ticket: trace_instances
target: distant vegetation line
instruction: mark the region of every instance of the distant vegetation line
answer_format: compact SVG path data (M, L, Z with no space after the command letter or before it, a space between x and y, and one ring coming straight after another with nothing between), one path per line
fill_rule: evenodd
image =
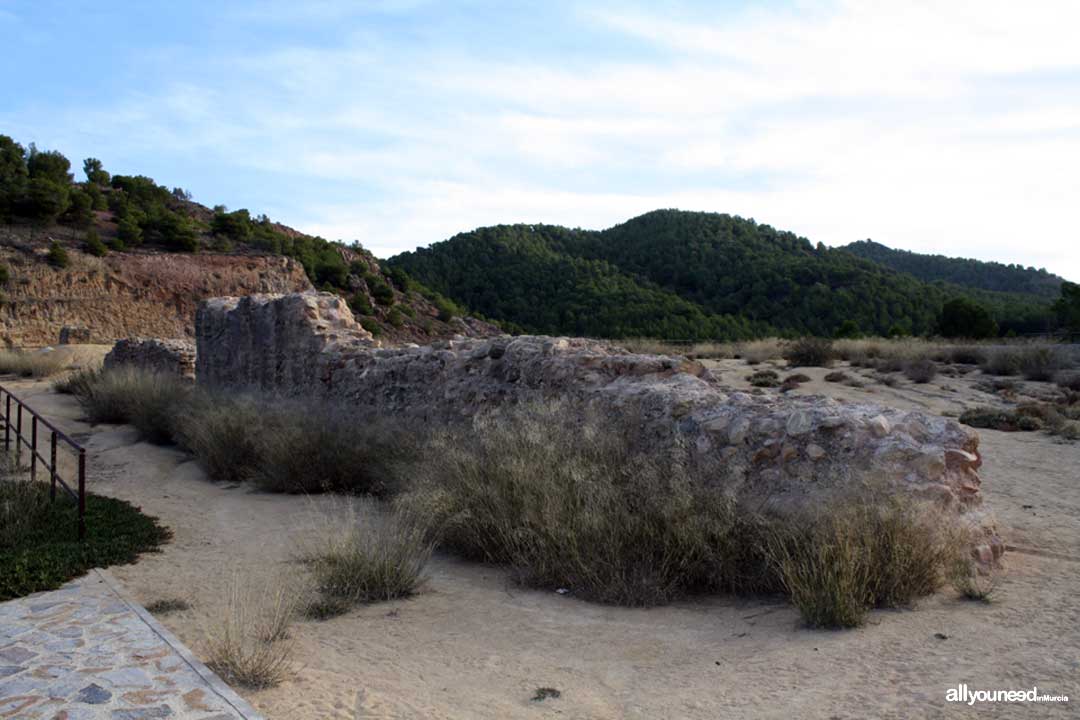
M733 340L770 335L784 336L921 335L956 329L977 336L1042 333L1054 330L1060 321L1044 292L1003 292L945 282L927 282L840 248L831 248L750 220L724 214L662 210L651 212L600 232L544 225L502 225L461 233L446 241L389 259L389 263L457 301L515 328L531 332L620 337L659 337L681 340ZM942 317L947 308L956 318Z
M381 263L356 243L348 245L304 234L249 211L199 205L183 188L169 189L141 175L111 175L95 157L82 162L86 181L76 182L68 159L59 152L27 148L0 134L0 221L45 231L59 223L82 239L82 249L97 256L146 247L182 252L243 250L287 256L301 263L315 287L342 294L370 331L404 339L458 332L443 324L466 312L496 321L509 331L611 338L651 337L690 341L737 340L768 336L820 336L966 334L974 337L1033 334L1080 326L1080 289L1043 270L901 252L867 241L835 249L751 220L724 214L659 209L599 232L548 225L503 225L479 228ZM69 261L66 249L56 243L48 260L61 267Z

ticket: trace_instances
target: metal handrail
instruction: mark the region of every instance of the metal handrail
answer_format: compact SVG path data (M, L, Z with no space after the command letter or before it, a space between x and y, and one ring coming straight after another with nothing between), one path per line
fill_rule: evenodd
M86 503L86 449L52 423L32 409L5 387L0 386L0 397L4 402L4 451L10 454L13 431L20 464L22 455L22 445L30 450L30 475L32 481L36 481L38 460L42 463L50 474L50 499L55 501L58 484L78 505L78 538L83 541L86 531L85 515ZM77 492L60 477L57 466L58 440L66 444L77 457L78 467ZM48 459L39 452L39 425L44 426L50 433ZM28 440L23 432L23 420L24 410L31 416L30 436ZM12 402L16 405L15 423L12 423Z

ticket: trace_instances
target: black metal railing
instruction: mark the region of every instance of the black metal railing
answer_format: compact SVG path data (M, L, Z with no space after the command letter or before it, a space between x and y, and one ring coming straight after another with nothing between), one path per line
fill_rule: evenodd
M11 454L13 438L18 464L22 466L23 445L30 451L29 473L32 481L36 481L39 460L50 475L50 498L55 502L58 486L64 490L78 506L78 536L79 540L85 539L86 479L86 449L19 399L6 388L0 385L0 399L3 403L4 439L4 452ZM61 442L77 457L77 490L72 488L60 475L57 462L58 446ZM49 457L42 456L39 446L39 427L44 427L49 435ZM29 415L30 429L29 438L24 434L24 413ZM15 410L13 418L13 403Z

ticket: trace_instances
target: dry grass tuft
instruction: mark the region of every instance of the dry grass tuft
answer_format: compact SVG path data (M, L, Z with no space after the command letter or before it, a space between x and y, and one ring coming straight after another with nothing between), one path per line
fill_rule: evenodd
M920 597L931 594L940 586L943 571L966 545L956 534L941 531L940 518L925 507L906 500L869 497L800 523L779 525L774 523L768 546L768 554L785 589L808 626L834 628L859 626L872 607L907 607Z
M295 614L295 592L280 583L274 588L258 587L242 583L235 575L226 588L226 610L207 634L206 645L207 666L228 683L251 689L261 689L278 685L291 673L294 648L288 637L288 629Z
M366 511L345 513L343 517L327 517L320 541L302 552L301 560L311 569L317 595L306 611L309 617L322 618L344 612L356 605L407 597L417 593L424 580L424 570L433 550L433 544L428 535L427 528L400 512L380 513L369 504Z
M145 605L147 611L154 615L166 615L189 610L191 606L190 602L182 598L163 598Z
M951 586L963 597L967 599L988 603L993 601L997 595L1002 578L1000 570L996 568L980 568L977 562L968 557L958 557L947 567L947 579Z

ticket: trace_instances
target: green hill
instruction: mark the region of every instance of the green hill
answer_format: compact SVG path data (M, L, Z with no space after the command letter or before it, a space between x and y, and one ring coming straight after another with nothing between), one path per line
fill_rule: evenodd
M952 258L936 254L925 254L891 248L871 240L856 241L841 248L857 256L901 272L906 272L925 282L943 282L983 290L1025 294L1052 300L1058 298L1063 279L1043 269L963 258Z
M461 234L427 248L395 256L389 262L439 292L494 319L531 332L581 334L614 337L645 335L675 339L728 339L772 333L832 335L849 319L864 333L908 332L921 334L933 332L942 304L952 297L967 296L988 307L1004 331L1033 332L1047 328L1049 302L1035 294L1001 293L943 283L928 283L839 249L832 249L754 221L724 214L656 210L601 232L536 225L495 226Z

